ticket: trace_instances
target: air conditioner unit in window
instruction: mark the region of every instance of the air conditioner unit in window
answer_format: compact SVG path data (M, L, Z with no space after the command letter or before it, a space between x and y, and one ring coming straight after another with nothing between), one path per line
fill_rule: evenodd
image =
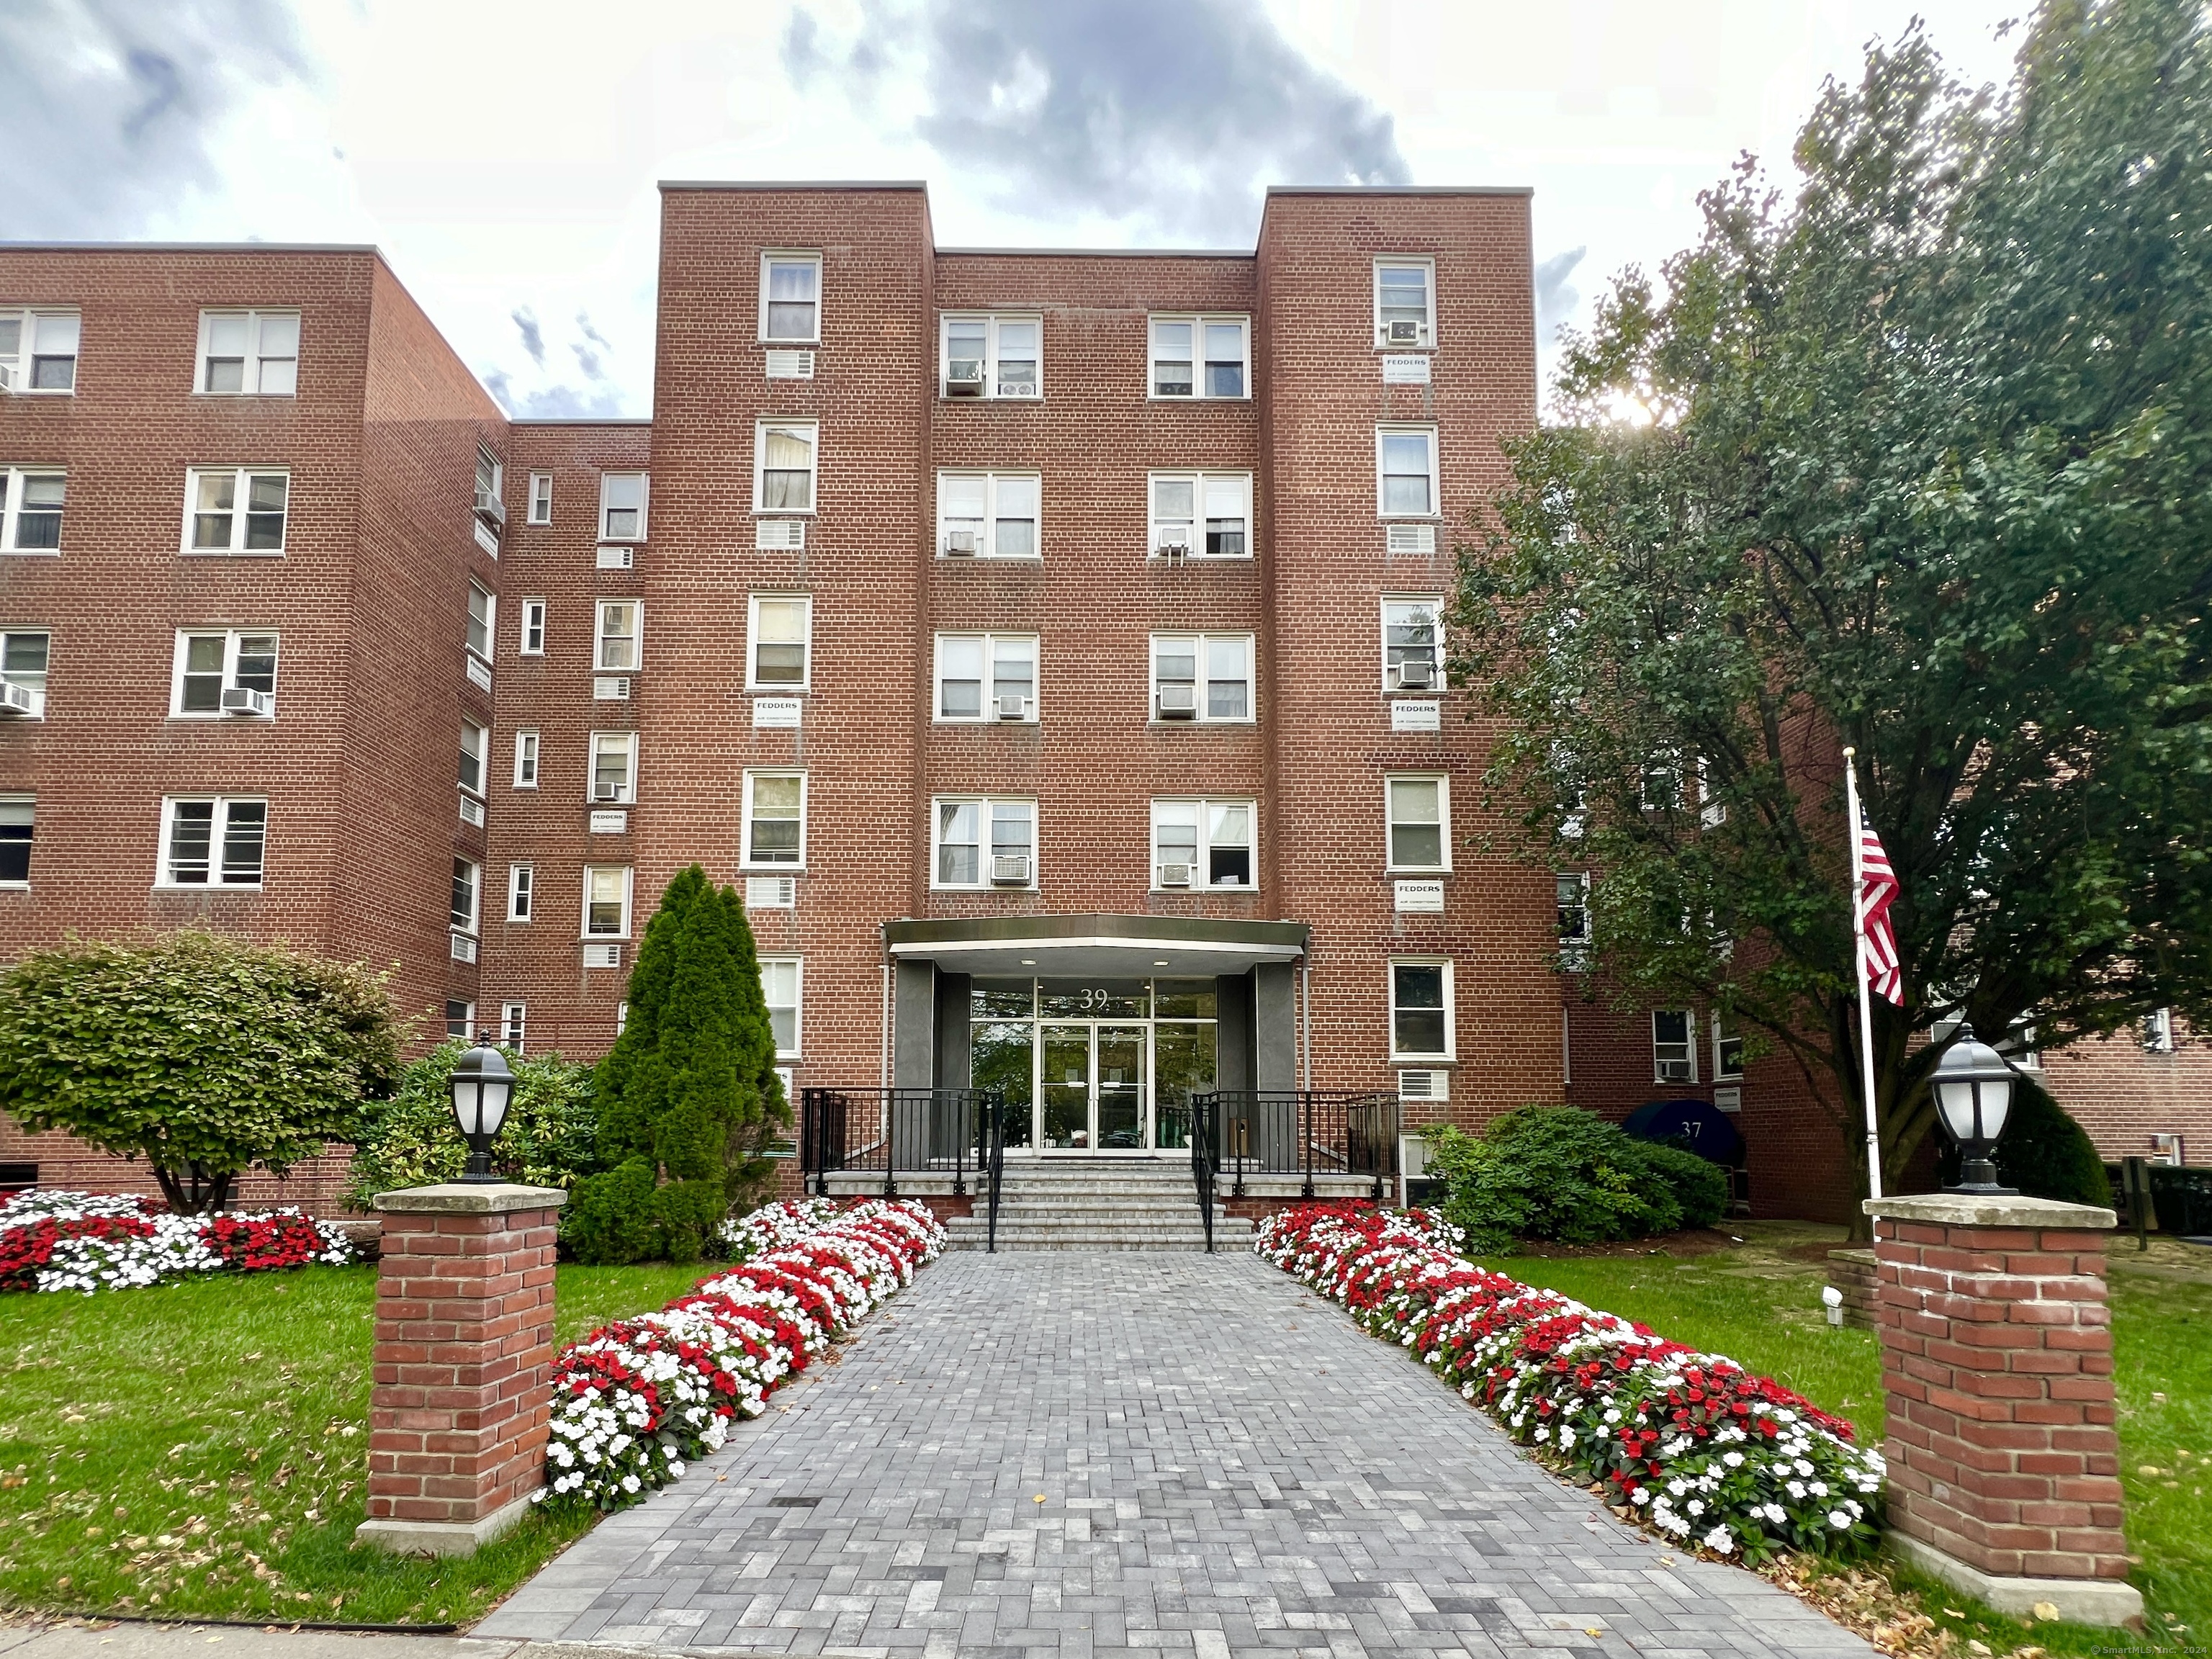
M1449 1098L1449 1073L1443 1070L1401 1070L1398 1075L1400 1099L1406 1101L1440 1101Z
M1000 397L1033 397L1036 395L1036 384L1033 381L1001 382L999 389Z
M618 944L596 944L587 943L583 945L582 966L587 969L619 969L622 959L622 946Z
M1663 1060L1656 1062L1655 1067L1655 1081L1671 1084L1689 1084L1694 1081L1693 1068L1690 1061L1684 1060Z
M635 550L632 546L601 545L597 548L595 568L628 570L635 568Z
M475 827L483 827L485 823L485 810L482 801L473 797L464 794L459 798L458 813L460 821Z
M1159 684L1157 694L1158 712L1161 719L1185 720L1194 719L1196 711L1196 689L1194 684L1185 682L1169 682Z
M629 676L600 675L593 678L593 700L608 701L629 700L631 695L631 681Z
M594 786L594 799L602 801L617 801L622 799L623 786L619 781L597 781Z
M453 960L471 963L477 960L477 940L465 934L455 933L451 936L451 956Z
M503 505L498 496L488 491L477 490L474 496L474 510L480 516L496 527L503 528L506 520Z
M994 885L1027 886L1030 880L1031 860L1028 854L994 854L991 860L991 881Z
M1190 536L1187 530L1161 532L1154 550L1157 556L1171 560L1178 560L1187 557L1190 552Z
M42 691L12 683L0 683L0 715L33 719L42 718L45 697Z
M1402 554L1433 554L1435 550L1435 526L1428 524L1391 524L1386 528L1386 552Z
M802 550L805 545L805 521L802 520L763 520L756 522L756 550Z
M264 690L235 686L224 688L221 693L220 705L222 714L265 718L273 714L273 694Z
M1389 344L1416 344L1419 343L1420 325L1417 320L1393 319L1386 325L1386 337Z
M997 700L997 716L1001 721L1018 721L1024 719L1027 700L1024 696L1017 693L1000 696Z
M945 391L947 396L981 396L984 382L984 366L981 360L952 360L948 363L945 378Z
M1187 862L1162 863L1159 868L1159 885L1163 888L1189 888L1193 884L1193 866Z
M1398 685L1402 690L1431 690L1435 684L1435 664L1430 658L1413 658L1402 660L1397 666Z
M977 533L971 530L947 531L945 541L945 552L947 556L972 557L977 555Z

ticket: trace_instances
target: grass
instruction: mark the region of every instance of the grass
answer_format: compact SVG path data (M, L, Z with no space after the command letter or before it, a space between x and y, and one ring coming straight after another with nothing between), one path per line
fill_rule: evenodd
M533 1513L502 1540L465 1560L408 1560L353 1547L353 1531L363 1518L374 1267L312 1267L295 1272L204 1279L95 1297L15 1294L0 1300L0 1608L99 1611L279 1622L467 1623L526 1577L588 1524ZM562 1342L608 1319L660 1306L704 1274L706 1267L563 1267L556 1279L557 1328Z
M2032 1626L1963 1601L1954 1592L1899 1566L1889 1570L1892 1583L1916 1597L1937 1626L2003 1653L2030 1638L2054 1656L2178 1650L2212 1637L2212 1252L2160 1241L2153 1254L2138 1257L2130 1241L2116 1243L2111 1260L2118 1423L2128 1538L2151 1628L2144 1636L2041 1622ZM1680 1260L1663 1255L1542 1259L1520 1256L1490 1264L1522 1279L1648 1325L1663 1336L1727 1355L1780 1380L1816 1404L1852 1420L1864 1442L1879 1444L1883 1426L1877 1346L1872 1332L1828 1327L1819 1299L1825 1268L1787 1254L1790 1248L1841 1232L1787 1223L1747 1223L1741 1248Z

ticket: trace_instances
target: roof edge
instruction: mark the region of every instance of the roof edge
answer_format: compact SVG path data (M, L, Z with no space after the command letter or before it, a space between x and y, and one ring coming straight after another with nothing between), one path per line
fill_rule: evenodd
M58 241L0 240L0 252L234 252L370 254L390 264L376 244L283 243L253 240L220 242L190 242L84 240Z
M926 180L658 180L659 191L793 192L838 191L914 191L927 194L927 185Z
M1139 249L1085 247L1040 247L939 246L933 251L939 256L1167 258L1191 258L1253 260L1257 257L1255 249Z
M507 416L509 427L650 427L653 423L651 416L639 417L549 417Z
M1429 186L1407 185L1271 185L1267 188L1266 196L1419 196L1533 197L1534 187L1528 185L1513 186L1455 185Z

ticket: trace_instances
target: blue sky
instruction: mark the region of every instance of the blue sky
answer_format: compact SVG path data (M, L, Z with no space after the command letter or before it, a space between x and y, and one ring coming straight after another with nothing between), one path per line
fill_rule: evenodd
M0 239L374 241L475 370L519 413L649 413L657 202L659 179L927 179L943 245L1249 246L1265 184L1354 181L1533 185L1545 333L1587 316L1590 296L1623 264L1654 265L1696 234L1695 194L1750 149L1786 183L1788 144L1827 75L1856 77L1868 40L1895 37L1916 13L1962 77L2002 80L2018 0L1555 0L1542 5L1361 0L656 0L628 6L537 0L0 0L0 152L18 158L0 204Z

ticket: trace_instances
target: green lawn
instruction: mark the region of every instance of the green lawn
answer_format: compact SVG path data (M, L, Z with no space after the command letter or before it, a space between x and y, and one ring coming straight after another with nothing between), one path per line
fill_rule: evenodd
M2131 1240L2114 1247L2112 1284L2122 1462L2130 1549L2141 1559L2132 1578L2146 1596L2149 1638L2039 1624L2032 1638L2054 1656L2172 1650L2212 1639L2212 1473L2203 1467L2212 1457L2212 1253L2161 1241L2152 1256L2137 1257ZM1882 1425L1877 1347L1871 1332L1828 1327L1818 1295L1827 1277L1821 1267L1785 1255L1787 1247L1827 1236L1800 1224L1738 1224L1745 1247L1681 1261L1664 1255L1498 1260L1486 1265L1647 1325L1663 1336L1727 1355L1780 1380L1820 1407L1851 1419L1866 1442L1879 1444ZM1923 1591L1923 1607L1942 1625L2002 1651L2027 1637L2021 1623L1965 1607L1955 1594L1902 1573L1899 1581Z
M222 1619L465 1623L516 1585L583 1528L533 1515L501 1542L466 1560L410 1561L352 1547L352 1532L362 1519L374 1267L359 1267L204 1279L94 1297L16 1294L0 1298L0 1607L151 1613ZM562 1341L608 1319L661 1305L709 1271L707 1267L562 1268L556 1285Z

